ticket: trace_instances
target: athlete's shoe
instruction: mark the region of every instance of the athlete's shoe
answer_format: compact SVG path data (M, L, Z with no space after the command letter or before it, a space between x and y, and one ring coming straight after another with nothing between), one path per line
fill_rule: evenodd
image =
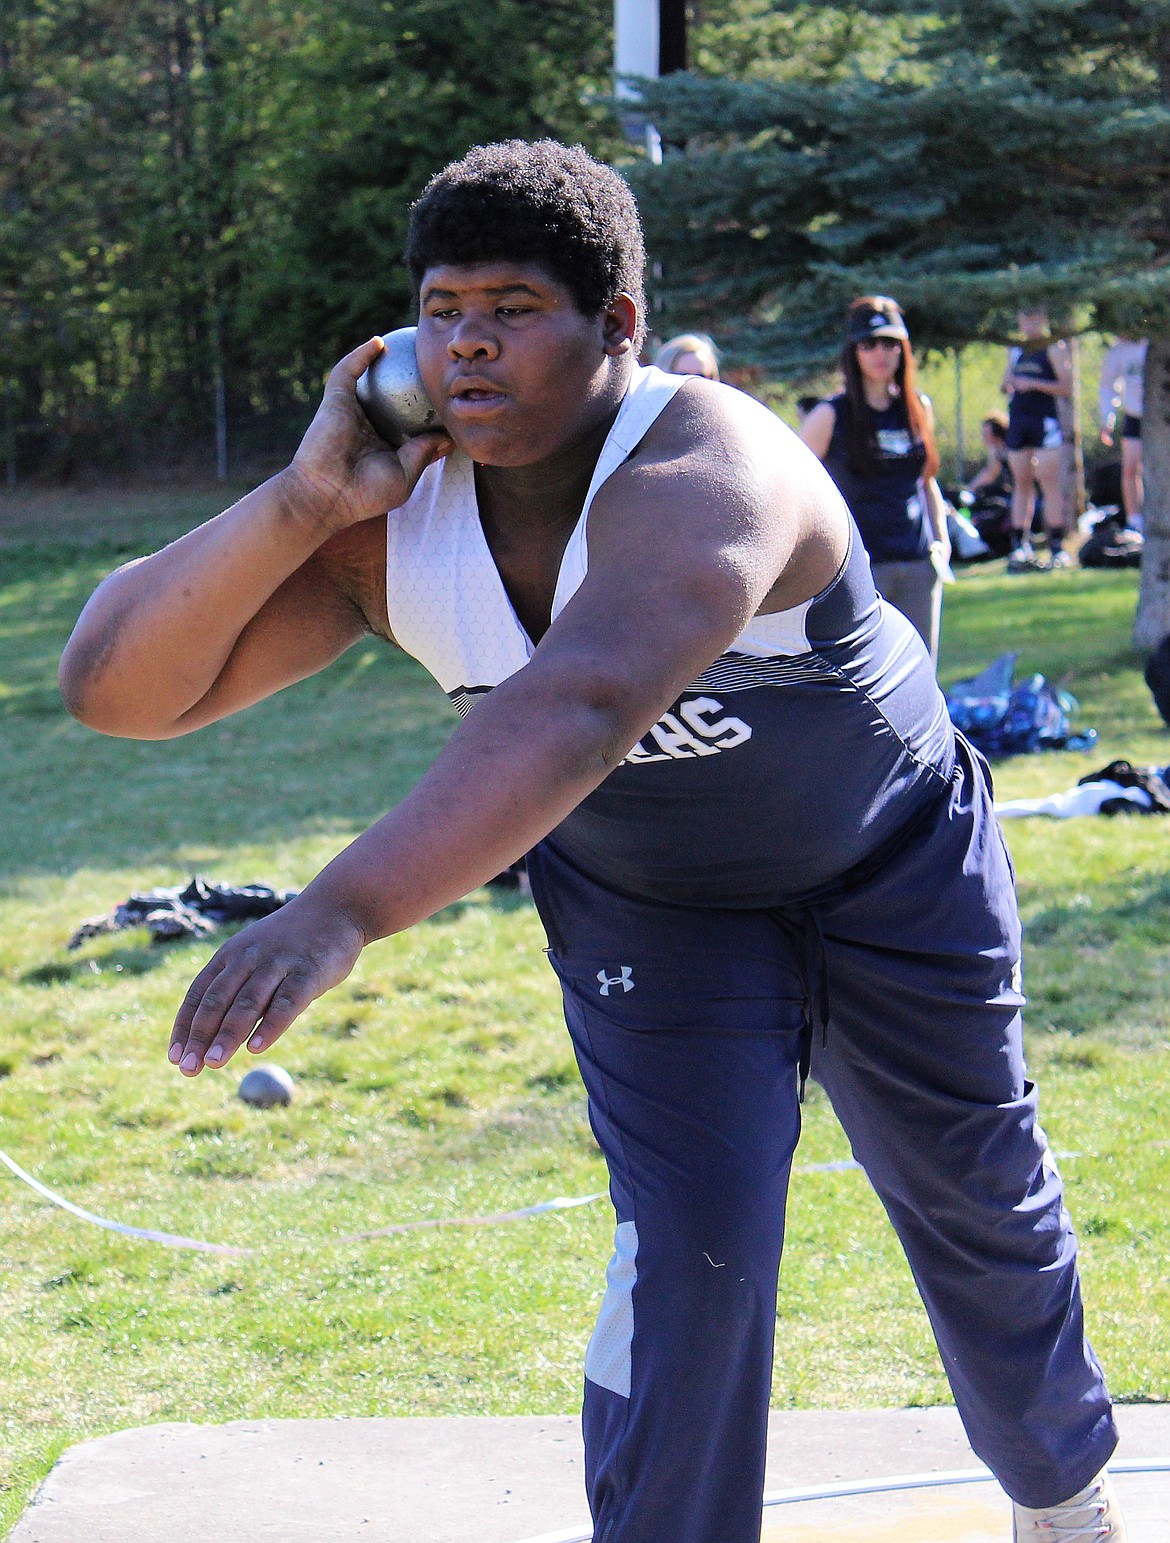
M1061 569L1071 567L1073 562L1071 555L1063 549L1052 554L1049 565L1050 569Z
M1125 1543L1127 1531L1107 1472L1103 1470L1088 1486L1063 1504L1034 1510L1014 1503L1014 1543L1108 1543Z
M1017 574L1029 572L1043 572L1048 570L1048 564L1031 550L1020 548L1008 555L1006 570L1008 574Z

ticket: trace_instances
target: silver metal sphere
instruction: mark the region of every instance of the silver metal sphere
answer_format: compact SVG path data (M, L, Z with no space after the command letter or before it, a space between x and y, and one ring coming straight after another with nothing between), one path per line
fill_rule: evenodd
M239 1098L254 1107L267 1108L278 1106L286 1106L291 1102L294 1091L293 1079L287 1071L275 1065L263 1065L251 1068L241 1080L238 1091Z
M403 327L383 336L384 349L358 380L356 387L357 398L376 432L391 445L398 447L408 438L442 427L441 420L426 394L418 370L415 348L416 327Z

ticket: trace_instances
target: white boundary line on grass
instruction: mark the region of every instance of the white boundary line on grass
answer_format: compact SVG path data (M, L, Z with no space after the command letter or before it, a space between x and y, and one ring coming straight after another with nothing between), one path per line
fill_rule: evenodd
M897 1476L888 1478L838 1482L828 1485L795 1488L764 1494L763 1508L856 1496L979 1483L995 1482L994 1474L983 1466L968 1469ZM1112 1475L1170 1472L1170 1460L1121 1460L1107 1464ZM591 1525L584 1528L573 1527L523 1540L523 1543L592 1543L593 1529Z
M147 1241L157 1242L168 1246L195 1250L212 1254L238 1256L251 1252L251 1250L186 1238L178 1235L136 1227L106 1219L80 1207L57 1194L28 1173L4 1152L0 1150L0 1160L18 1178L51 1203L82 1220L102 1228Z
M0 1150L0 1160L15 1176L52 1204L81 1220L121 1235L170 1247L230 1257L250 1256L279 1250L323 1248L412 1232L455 1226L467 1227L497 1225L548 1213L580 1207L606 1198L607 1190L579 1197L557 1197L516 1210L483 1216L436 1218L426 1218L324 1239L251 1247L242 1247L199 1240L159 1230L139 1227L105 1218L79 1206L53 1191ZM851 1158L797 1167L793 1172L804 1173L858 1170L861 1165Z
M585 1205L604 1197L606 1191L575 1198L557 1197L518 1210L484 1216L440 1218L426 1218L321 1240L251 1248L214 1243L156 1230L137 1227L102 1217L78 1206L53 1191L22 1168L0 1149L0 1161L18 1178L51 1203L86 1222L123 1235L172 1247L237 1257L271 1252L281 1247L304 1248L335 1246L363 1240L421 1230L431 1230L449 1226L488 1226Z

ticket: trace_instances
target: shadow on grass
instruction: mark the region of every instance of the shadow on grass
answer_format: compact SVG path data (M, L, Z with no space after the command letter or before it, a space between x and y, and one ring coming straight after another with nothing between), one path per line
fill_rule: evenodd
M82 982L95 977L123 974L128 977L140 977L149 973L191 942L204 940L180 940L149 946L126 946L102 954L47 961L28 970L18 977L22 984L37 986L53 986Z
M514 889L504 889L491 886L477 891L465 898L452 903L428 919L431 923L452 922L458 921L469 910L481 911L485 903L493 910L506 914L511 914L533 908L531 897Z
M68 715L56 689L56 664L81 607L102 575L130 553L119 542L88 549L65 543L7 549L0 589L0 784L19 792L0 821L0 876L36 876L92 867L130 869L146 880L149 868L172 867L192 841L210 853L338 832L339 844L379 818L417 781L451 731L456 717L445 696L412 659L373 638L360 641L328 670L241 714L179 739L150 742L106 738L81 726ZM154 539L141 542L142 551L162 543Z
M416 664L382 644L360 644L327 672L241 714L181 739L154 742L106 738L83 728L40 686L16 687L24 706L10 715L0 745L0 782L20 793L0 823L0 876L31 876L95 868L130 870L137 889L175 881L168 871L197 863L210 877L236 881L265 879L265 874L215 871L227 850L336 834L338 847L382 816L421 776L452 730L455 715L445 697ZM197 842L199 857L182 855Z
M225 926L205 937L168 939L163 942L139 945L129 944L102 952L51 959L28 969L17 977L19 984L40 987L82 984L94 979L122 975L127 978L143 977L175 957L182 958L193 945L219 947L248 923L238 926ZM485 887L462 900L454 902L423 922L423 926L442 926L456 923L470 911L482 911L485 906L505 916L532 908L531 897L516 890ZM100 945L107 933L89 940Z
M1139 1049L1165 1045L1170 1024L1170 880L1160 879L1111 903L1081 895L1039 911L1025 927L1025 986L1029 997L1024 1019L1030 1031L1094 1036L1118 1046Z
M1110 946L1123 938L1158 949L1170 944L1170 877L1148 886L1145 892L1111 905L1086 904L1084 896L1040 910L1027 924L1027 941L1030 945L1043 944L1095 948Z
M1007 578L1001 562L962 572L958 585L949 590L944 605L940 677L946 685L979 672L1000 654L1011 649L1019 654L1017 670L1021 676L1039 670L1056 682L1068 681L1075 693L1088 675L1139 668L1139 656L1131 649L1130 636L1137 597L1137 576L1128 570L1072 571L1064 574Z

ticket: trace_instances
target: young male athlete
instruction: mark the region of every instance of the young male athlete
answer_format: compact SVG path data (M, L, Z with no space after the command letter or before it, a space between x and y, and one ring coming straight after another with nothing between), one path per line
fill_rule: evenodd
M751 1543L759 1537L777 1273L801 1082L809 1056L910 1257L971 1442L1015 1500L1017 1538L1121 1539L1123 1527L1102 1468L1116 1441L1108 1396L1084 1335L1072 1232L1022 1061L1018 930L1012 880L981 763L951 729L927 654L910 624L876 597L865 556L840 497L815 458L766 409L726 386L638 367L644 253L636 209L624 181L580 150L518 142L478 148L432 180L413 210L407 257L419 290L418 363L446 429L390 451L365 424L353 386L380 346L374 339L340 361L292 465L221 516L106 580L87 606L61 665L65 697L80 719L110 734L167 738L215 721L321 668L370 631L424 662L466 717L413 792L329 865L294 902L232 938L197 977L179 1013L169 1054L186 1076L272 1044L312 1000L347 976L364 945L418 922L526 853L618 1216L608 1288L586 1359L587 1480L599 1543Z

